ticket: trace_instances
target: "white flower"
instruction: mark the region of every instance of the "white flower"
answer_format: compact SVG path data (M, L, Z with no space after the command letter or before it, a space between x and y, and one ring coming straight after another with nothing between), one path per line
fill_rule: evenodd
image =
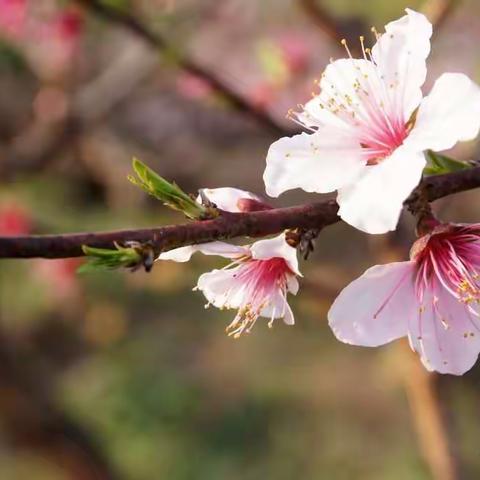
M197 245L182 247L160 254L159 260L171 260L186 263L197 250L206 255L217 255L233 260L227 266L201 275L195 288L202 291L208 301L207 305L212 305L221 309L235 309L239 311L227 329L228 334L238 338L243 332L249 332L259 317L268 317L270 327L276 318L283 318L286 324L294 325L293 314L287 302L287 293L296 294L299 288L297 277L302 275L299 271L296 249L287 244L284 232L277 237L258 241L248 246L239 246L217 241ZM239 201L246 199L261 202L259 198L250 193L235 189L204 189L203 194L220 208L227 211L241 211Z
M221 242L211 242L206 244L179 248L159 255L161 260L187 261L195 251L210 255L217 255L232 259L231 263L222 269L217 269L201 275L195 288L202 291L208 301L207 306L212 305L221 309L235 309L239 311L227 329L228 334L237 338L244 332L249 332L260 316L268 318L270 328L275 318L283 318L286 324L294 325L293 314L287 302L287 293L297 294L299 286L296 277L301 275L298 269L296 250L286 242L285 233L271 239L257 241L250 246L236 246Z
M349 58L333 61L327 67L319 83L320 93L306 104L302 112L296 115L296 120L311 132L281 139L270 146L264 178L267 193L274 197L289 189L300 188L308 192L324 193L338 190L339 214L344 221L367 233L382 233L395 229L404 201L419 182L426 162L423 152L428 149L436 151L449 149L458 142L473 139L480 129L480 88L464 75L457 73L445 73L437 80L428 96L423 98L421 89L426 77L426 59L430 51L431 25L423 15L408 9L407 15L386 25L384 35L378 35L373 28L377 41L372 50L364 47L364 39L360 38L364 59L353 59L345 42Z

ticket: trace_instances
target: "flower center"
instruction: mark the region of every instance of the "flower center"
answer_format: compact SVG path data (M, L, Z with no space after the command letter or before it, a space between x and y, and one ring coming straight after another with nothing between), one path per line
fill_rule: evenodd
M227 292L227 297L231 296L242 295L242 301L237 314L233 321L226 329L228 335L238 339L244 332L249 333L259 317L266 309L270 309L270 318L269 327L272 327L274 319L285 313L276 309L275 304L278 294L286 298L287 282L287 275L291 273L287 263L283 258L273 258L266 260L247 259L242 265L240 269L234 274L235 282L234 288Z
M479 232L468 227L458 227L453 230L442 233L432 235L423 249L417 255L415 259L419 268L417 276L416 288L419 298L423 298L423 294L427 288L431 289L434 282L438 279L438 283L464 304L480 303L480 277L478 272L480 265L480 239Z
M403 84L407 72L395 72L386 79L382 66L378 64L369 48L365 48L363 35L359 39L364 59L354 59L345 39L341 41L349 58L335 61L331 60L320 81L315 81L320 88L320 92L313 95L315 105L319 107L318 116L307 108L300 114L290 111L288 117L315 132L319 125L326 123L335 123L339 128L348 130L358 141L362 155L368 165L376 165L403 144L415 121L414 114L407 122L405 118L404 103L405 88ZM377 42L376 48L380 49L379 43L380 35L373 29Z

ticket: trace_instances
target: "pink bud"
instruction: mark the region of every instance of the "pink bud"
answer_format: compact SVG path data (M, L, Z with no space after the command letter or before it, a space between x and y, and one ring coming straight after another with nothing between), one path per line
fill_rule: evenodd
M240 198L237 202L238 209L242 212L250 212L268 210L274 208L265 202L249 198Z

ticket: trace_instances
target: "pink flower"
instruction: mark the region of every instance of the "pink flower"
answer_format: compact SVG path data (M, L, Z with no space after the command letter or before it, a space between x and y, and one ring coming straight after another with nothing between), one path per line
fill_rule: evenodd
M0 0L0 34L10 39L16 39L22 36L25 27L26 11L26 0Z
M480 291L480 224L469 225L440 225L429 234L419 239L412 248L410 261L394 263L370 268L359 278L346 287L334 302L328 314L329 323L336 337L346 343L364 346L378 346L407 335L411 348L418 352L425 367L429 370L458 375L465 373L475 364L480 350L480 322L479 313Z
M269 318L269 327L276 318L283 318L285 323L289 325L295 324L293 314L287 302L287 293L296 294L299 288L297 277L302 275L299 271L296 250L286 242L285 233L270 239L257 241L251 245L239 246L217 241L204 244L178 248L161 254L158 260L171 260L179 262L187 262L194 252L198 251L206 255L216 255L230 259L231 263L222 269L217 269L201 275L195 288L203 292L208 302L207 306L212 305L221 309L237 309L237 314L227 329L228 334L237 338L244 332L249 332L259 317ZM235 189L226 188L224 189L204 189L203 194L208 196L209 201L213 201L222 209L228 211L241 211L242 200L260 201L255 195Z
M430 51L431 25L423 15L407 9L407 15L387 25L383 35L376 34L377 42L372 49L365 48L363 37L360 38L364 59L353 59L345 42L349 58L333 61L326 69L319 83L320 93L307 103L301 113L291 115L310 132L278 140L269 149L264 177L267 194L275 197L290 189L301 188L308 192L324 193L338 190L339 215L348 223L368 233L382 233L395 229L404 201L420 180L426 161L423 152L428 149L439 151L451 148L458 142L473 139L480 129L480 88L464 75L457 73L446 73L437 80L428 96L423 98L421 89L426 77L426 59Z
M28 38L26 38L24 47L31 63L41 76L48 78L55 78L62 75L71 67L71 63L78 48L83 27L83 18L78 10L71 8L69 9L62 9L52 15L46 19L38 21L32 23Z

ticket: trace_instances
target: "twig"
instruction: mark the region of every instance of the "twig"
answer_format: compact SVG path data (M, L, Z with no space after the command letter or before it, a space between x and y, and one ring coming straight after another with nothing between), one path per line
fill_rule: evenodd
M83 233L59 235L48 235L13 237L0 237L0 258L64 258L82 256L82 245L103 248L113 248L115 242L122 244L128 241L151 242L156 252L166 251L173 248L215 240L246 236L263 236L294 228L307 229L321 229L340 220L337 214L338 206L334 199L298 206L246 213L231 213L223 212L218 219L154 228L116 231L99 233ZM425 194L429 202L456 193L475 188L480 187L480 166L471 169L445 175L434 176L425 178L405 202L406 207L414 205L420 195Z
M215 90L223 95L230 103L236 109L249 115L270 129L273 133L283 135L287 133L294 133L295 130L282 125L269 114L265 111L256 107L249 102L222 79L217 76L185 55L175 51L175 61L180 68L190 73L203 79ZM164 38L159 34L150 30L135 17L123 10L117 9L97 0L75 0L93 13L103 18L112 23L120 25L135 34L150 46L163 52L171 52L172 48Z
M416 432L421 452L435 480L454 480L458 479L456 461L452 451L445 417L437 389L437 375L426 371L408 345L405 340L398 345L399 365L407 396L410 407L413 424Z
M342 38L342 33L336 19L322 6L316 0L299 0L299 4L309 18L311 20L326 34L334 41L339 42Z
M430 19L434 26L434 34L443 26L446 21L451 15L455 9L455 8L459 6L462 0L427 0L422 8L422 12Z
M400 381L405 389L410 409L411 420L416 434L420 452L431 473L431 478L437 480L457 480L458 460L454 454L453 442L450 438L447 420L445 417L442 402L437 386L438 375L428 372L420 363L417 356L411 349L405 339L394 345L393 352L396 356L396 362ZM387 236L369 236L376 259L381 264L400 261L404 260L410 246L408 239L402 237L398 230Z
M334 42L339 43L344 37L349 44L350 51L355 54L362 54L359 40L359 36L367 31L366 25L362 18L354 16L342 19L334 17L324 6L322 6L320 1L312 0L298 0L299 5L302 9L308 18Z

